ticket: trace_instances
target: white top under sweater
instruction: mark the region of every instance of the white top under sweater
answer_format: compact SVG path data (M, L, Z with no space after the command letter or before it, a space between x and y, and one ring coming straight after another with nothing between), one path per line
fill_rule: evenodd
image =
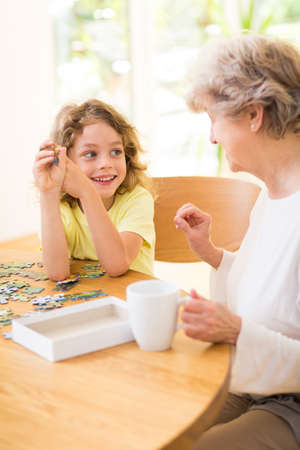
M231 392L267 395L277 393L300 392L300 191L281 199L270 199L267 190L262 190L251 214L249 229L238 252L232 253L225 251L219 268L211 273L211 298L225 303L231 311L242 317L242 328L236 346L232 347L233 351Z

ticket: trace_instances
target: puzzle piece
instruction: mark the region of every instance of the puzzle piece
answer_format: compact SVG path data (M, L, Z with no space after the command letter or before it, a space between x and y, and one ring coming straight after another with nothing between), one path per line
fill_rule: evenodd
M59 164L59 160L58 156L60 151L58 146L55 144L51 144L53 145L46 145L41 147L40 150L40 151L45 149L48 150L53 150L54 152L54 159L52 163L54 165L58 166Z
M10 297L10 300L14 301L29 302L31 299L30 298L25 296L26 295L19 294L15 294Z
M23 288L22 293L26 293L30 295L36 294L41 292L45 289L43 288L36 288L29 286L31 287L27 287Z
M19 271L15 273L20 276L25 277L32 279L36 281L44 280L48 280L49 279L46 274L45 274L42 272L33 271L23 270L19 270Z
M9 269L5 268L1 270L0 271L0 277L10 277L11 275L15 275L17 273L17 269Z
M81 278L89 278L93 279L94 278L98 278L102 276L104 276L105 272L90 272L86 273L82 273L78 274L78 277Z
M3 326L10 325L12 320L13 319L21 317L20 315L16 314L13 313L10 309L11 308L6 308L1 310L0 311L0 327Z
M87 271L92 270L92 271L96 271L100 269L100 264L87 264L82 267Z
M63 306L64 302L69 301L74 301L82 299L85 300L89 300L89 299L101 296L105 296L109 295L100 289L98 290L88 291L83 293L69 294L57 294L51 297L50 295L37 297L32 300L32 305L36 305L35 310L45 310L50 309L59 308Z
M69 300L74 301L80 299L88 300L91 298L95 298L101 296L107 296L108 294L104 292L100 289L96 290L95 290L77 294L70 294L65 296L66 299Z
M61 281L59 281L57 282L55 288L53 288L53 290L64 291L70 290L73 286L77 284L79 281L77 276L73 276L69 278Z
M12 333L7 332L3 332L2 334L5 339L12 339Z
M0 268L9 269L19 269L30 268L36 263L32 262L11 262L4 264L0 264Z

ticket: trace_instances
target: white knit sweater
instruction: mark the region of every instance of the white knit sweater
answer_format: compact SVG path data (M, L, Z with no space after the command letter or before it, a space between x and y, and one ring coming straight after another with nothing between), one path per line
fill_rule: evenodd
M300 191L282 199L270 199L267 191L263 189L251 213L250 225L241 247L237 253L224 252L221 264L217 270L212 270L211 279L211 298L225 303L231 311L242 317L242 326L237 345L233 347L233 355L231 391L239 393L265 394L292 392L300 392Z

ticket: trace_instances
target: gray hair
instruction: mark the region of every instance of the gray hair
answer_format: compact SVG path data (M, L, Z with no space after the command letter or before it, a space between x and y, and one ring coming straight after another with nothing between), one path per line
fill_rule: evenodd
M279 139L288 131L298 134L300 130L300 53L293 45L285 41L257 35L245 35L206 44L201 48L199 61L201 62L196 69L193 86L187 97L188 106L195 112L199 112L204 109L207 98L212 100L214 111L218 112L233 119L239 118L246 108L252 105L259 104L263 106L265 111L263 127L272 138Z

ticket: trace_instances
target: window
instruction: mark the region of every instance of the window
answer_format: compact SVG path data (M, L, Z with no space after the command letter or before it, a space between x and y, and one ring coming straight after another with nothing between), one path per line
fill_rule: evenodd
M277 0L267 0L263 2L256 0L157 0L150 1L133 0L51 0L50 5L54 25L56 49L57 105L70 101L80 102L87 98L96 97L112 104L133 122L140 132L144 146L150 155L150 172L157 176L180 175L216 175L220 168L220 148L209 144L209 121L205 114L192 114L184 103L191 63L196 59L198 49L202 42L210 37L222 34L228 35L234 31L245 29L271 33L292 39L297 39L300 19L300 5L292 0L284 0L279 6Z

